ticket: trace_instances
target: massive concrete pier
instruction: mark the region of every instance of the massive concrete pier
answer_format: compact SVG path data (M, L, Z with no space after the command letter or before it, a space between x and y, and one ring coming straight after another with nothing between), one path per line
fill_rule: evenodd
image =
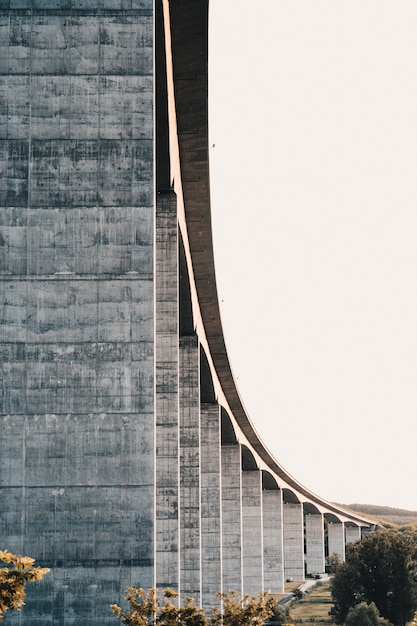
M234 589L240 593L281 592L286 578L297 580L324 571L327 557L335 552L343 558L346 544L371 528L371 522L328 503L290 476L263 444L246 413L231 372L219 316L211 235L207 113L207 48L208 6L206 0L2 0L0 6L0 264L2 396L1 400L0 529L1 548L32 555L52 572L30 592L23 616L8 617L10 623L97 626L117 623L107 607L120 599L126 585L176 589L205 606L217 603L216 591Z

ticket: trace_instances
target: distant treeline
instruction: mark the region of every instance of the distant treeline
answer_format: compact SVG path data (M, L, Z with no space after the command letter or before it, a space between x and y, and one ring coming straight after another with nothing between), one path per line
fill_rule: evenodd
M390 524L405 525L410 525L417 524L417 511L412 511L393 507L354 503L352 504L340 504L339 502L338 506L365 515L377 518L383 522Z

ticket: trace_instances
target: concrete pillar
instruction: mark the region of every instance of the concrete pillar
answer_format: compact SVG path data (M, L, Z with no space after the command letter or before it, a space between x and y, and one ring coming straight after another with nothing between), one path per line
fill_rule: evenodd
M82 1L76 3L26 3L25 10L16 2L2 3L0 37L1 90L0 159L0 218L1 228L0 267L1 353L0 434L2 499L1 546L28 554L53 570L39 585L28 586L28 599L23 613L5 618L12 623L102 625L113 620L107 604L122 597L126 584L154 586L155 450L155 407L154 158L154 9L127 12L106 1L102 3Z
M291 578L296 581L304 580L304 536L303 509L301 503L284 503L283 508L283 525L284 547L284 575L285 579Z
M261 472L258 470L249 471L245 469L242 473L242 551L243 593L256 594L260 592L264 589L263 580L263 548L262 505Z
M340 557L343 562L345 559L345 538L344 523L332 523L328 522L328 545L329 557L336 555Z
M220 470L220 408L218 404L201 404L201 545L202 559L201 563L202 577L202 589L201 604L206 607L219 605L219 599L215 593L222 589L221 546L221 493Z
M324 573L325 569L324 531L324 522L322 514L306 514L305 519L306 545L306 566L307 574Z
M348 544L356 541L360 539L361 537L361 530L359 526L355 525L354 526L350 525L345 525L345 540L346 544Z
M264 589L270 593L282 593L284 588L283 551L282 518L282 492L279 488L275 489L266 489L264 488L262 493L263 527L263 552L264 574Z
M197 336L185 336L180 338L179 404L180 420L180 581L181 599L191 595L200 605L201 577L201 549L200 538L201 534L200 515L200 398L199 375L199 345Z
M155 532L156 542L155 553L156 587L162 589L169 587L178 590L179 572L179 465L178 461L179 445L178 389L178 245L176 196L172 193L159 195L156 216L156 316L155 351L156 375L155 417L156 465L155 477L156 511L156 525Z
M221 445L221 478L222 500L222 572L223 576L222 585L223 591L235 590L238 594L242 596L242 531L241 488L241 460L240 445L236 444Z

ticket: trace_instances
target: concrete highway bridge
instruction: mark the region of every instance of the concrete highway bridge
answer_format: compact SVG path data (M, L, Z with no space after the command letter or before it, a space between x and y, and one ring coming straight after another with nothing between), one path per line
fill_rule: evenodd
M324 501L286 472L258 436L243 405L229 363L220 320L212 246L208 149L207 75L208 4L206 0L3 0L0 5L0 266L2 386L0 444L1 548L32 555L52 572L29 593L24 615L8 617L10 624L99 626L116 623L108 604L119 601L127 585L176 589L207 607L217 603L216 591L234 589L240 593L282 592L285 579L303 580L306 575L324 572L327 557L335 553L344 558L346 544L374 528L371 521Z

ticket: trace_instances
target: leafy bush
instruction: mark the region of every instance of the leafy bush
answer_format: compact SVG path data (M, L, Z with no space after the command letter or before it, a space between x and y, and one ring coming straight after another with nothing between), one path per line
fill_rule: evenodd
M351 609L348 612L346 620L346 626L390 626L390 622L380 617L379 611L374 603L368 604L366 602L362 602Z
M110 608L115 615L120 618L121 622L130 626L262 626L266 620L272 616L275 602L267 593L262 593L255 596L245 595L242 599L234 590L227 593L217 593L222 601L222 610L212 608L209 619L204 610L196 605L194 599L190 597L186 598L184 606L180 607L175 603L178 597L178 593L171 589L164 590L162 601L156 589L149 589L147 593L141 588L127 587L125 596L130 608L126 611L116 604L112 604Z

